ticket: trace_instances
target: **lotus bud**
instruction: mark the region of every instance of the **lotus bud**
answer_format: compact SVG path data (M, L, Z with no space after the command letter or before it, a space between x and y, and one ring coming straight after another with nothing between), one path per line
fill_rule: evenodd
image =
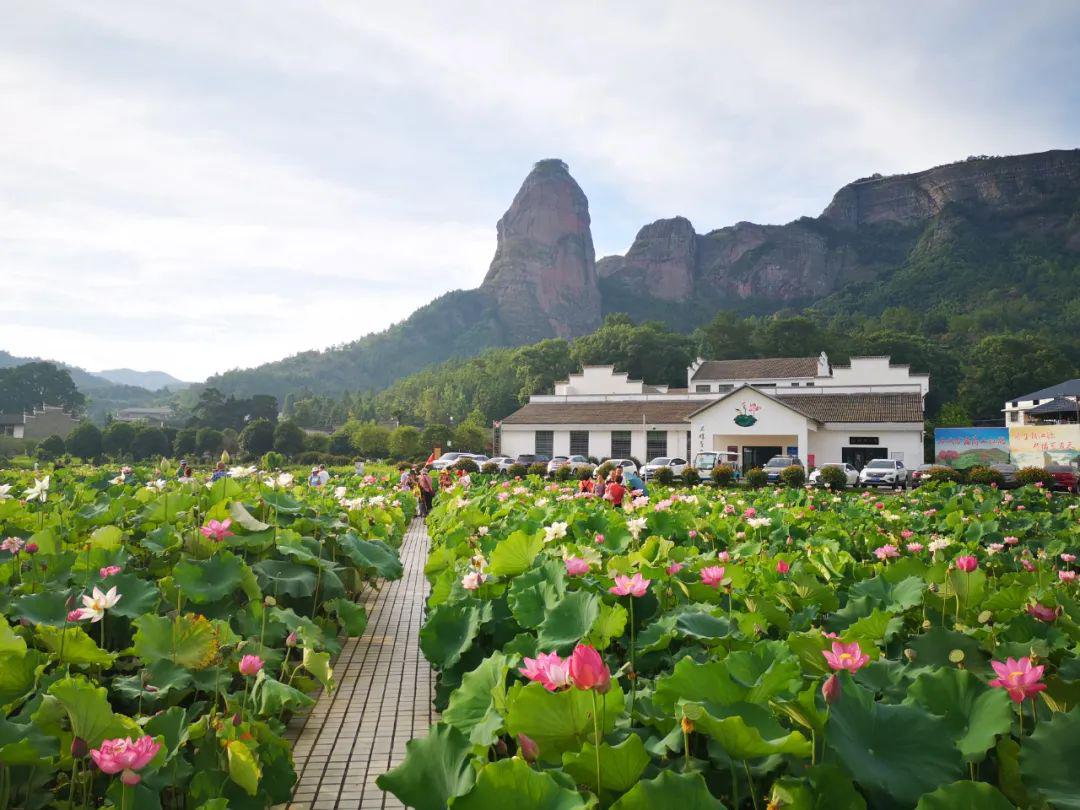
M519 733L517 737L519 745L519 751L523 759L530 763L535 762L539 756L539 748L535 741L523 734Z
M79 737L74 737L71 742L70 751L72 758L79 759L86 757L88 755L89 749L87 742L83 739Z
M503 758L508 756L508 748L505 741L500 737L496 739L494 745L497 756Z
M904 653L905 658L910 662L914 662L918 656L917 652L911 648L905 648Z
M240 713L235 713L232 717L232 723L234 727L240 726L242 722L242 718Z
M291 631L288 635L285 640L285 645L290 648L295 647L298 642L298 636L296 631Z
M276 606L277 603L275 598L269 595L264 598L264 603L267 607L271 607Z
M835 673L825 680L822 686L822 694L827 705L834 705L841 697L841 685Z
M688 717L684 715L681 720L681 728L684 734L689 734L693 732L695 727L693 721Z
M24 551L25 550L27 554L33 555L37 553L40 547L34 542L30 542L26 544Z
M226 464L230 463L231 458L227 450L223 450L221 456L220 461Z

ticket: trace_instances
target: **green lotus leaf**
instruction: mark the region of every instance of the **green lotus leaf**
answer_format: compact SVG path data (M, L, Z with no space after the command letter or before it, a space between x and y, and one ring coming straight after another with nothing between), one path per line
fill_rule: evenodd
M507 596L509 606L515 619L524 628L535 628L541 623L548 611L555 607L565 592L565 566L556 561L548 560L541 565L513 578Z
M124 535L122 530L118 526L111 525L100 527L90 534L89 541L93 548L110 550L122 548Z
M711 794L703 777L697 773L679 773L669 770L664 770L656 778L639 782L628 792L611 806L610 810L658 810L662 808L678 808L678 810L725 810L725 805Z
M769 710L756 704L742 703L720 706L682 701L677 710L679 716L684 715L694 723L695 730L706 734L714 739L732 759L746 760L779 754L811 755L811 742L798 731L789 731L781 726Z
M252 567L262 592L279 598L285 595L297 598L306 598L314 595L317 579L316 572L311 568L292 562L268 559L255 563Z
M403 568L399 556L392 548L382 541L370 541L362 540L352 533L347 533L338 537L337 542L340 549L357 568L368 571L373 571L380 577L387 580L396 580L402 576Z
M231 740L226 747L229 777L250 795L255 796L258 792L259 782L262 775L262 769L253 751L242 740Z
M160 598L160 592L154 584L143 579L133 573L126 572L108 577L101 585L102 590L115 586L121 598L114 607L110 609L109 613L134 619L145 613L156 613Z
M503 810L508 807L517 810L582 810L589 806L578 792L561 786L550 774L534 770L522 759L514 757L485 765L480 771L475 784L469 792L453 801L454 810Z
M439 723L432 727L427 736L413 739L406 743L406 757L401 764L377 778L376 783L380 789L392 793L407 806L421 810L445 810L454 799L467 793L473 785L476 777L470 762L472 745L461 731L445 723Z
M175 619L147 614L135 619L133 623L135 630L133 651L145 664L151 665L163 659L191 670L200 670L210 666L218 657L221 646L226 640L222 638L220 628L204 617L185 613Z
M0 654L9 654L24 655L27 651L27 645L25 639L16 633L12 627L5 621L0 621Z
M967 670L976 672L989 671L989 657L981 648L978 641L970 636L951 630L936 627L910 640L907 645L917 654L913 664L917 667L954 667L949 655L955 650L961 650L964 654L964 665Z
M265 502L278 512L288 514L295 514L301 511L303 505L287 492L282 490L276 490L265 487L261 487L261 496Z
M368 617L364 606L345 598L339 598L325 604L337 615L339 624L344 632L351 637L358 637L363 635L368 623Z
M631 734L628 738L614 747L603 741L600 746L600 777L602 783L599 788L616 793L623 793L635 785L651 760L639 735ZM572 776L577 783L587 785L596 793L598 788L596 778L596 747L590 742L586 742L580 752L568 752L563 755L563 769Z
M28 541L38 545L38 555L47 555L54 556L63 553L63 544L61 538L50 527L37 532L30 537Z
M856 582L849 588L849 598L869 597L872 603L888 612L901 612L921 604L926 587L925 581L920 576L909 576L896 583L889 582L882 576L877 576Z
M7 706L23 697L34 688L38 674L38 668L43 666L46 658L45 654L35 649L22 653L12 652L0 653L0 707Z
M59 744L57 739L42 732L34 723L17 724L0 717L0 764L7 767L16 766L49 767L49 761L59 755Z
M699 663L686 656L677 662L670 675L663 675L657 679L653 699L657 708L672 716L679 700L700 701L721 705L738 702L744 699L747 690L732 680L724 663L719 661Z
M270 609L269 617L274 622L285 626L287 632L296 631L303 645L316 648L322 648L326 646L323 630L309 618L299 615L291 609L275 607Z
M516 530L498 544L490 556L489 571L493 576L516 576L525 572L532 566L533 562L544 546L544 539L542 533L527 534L520 530Z
M725 617L719 617L703 610L688 610L677 615L674 628L677 634L688 638L712 641L727 637L731 634L733 629L729 620Z
M461 685L451 694L448 706L442 715L443 721L457 728L469 737L470 741L477 745L487 746L493 743L503 725L503 719L497 707L505 704L506 688L506 675L513 660L500 652L495 652L473 670L463 675Z
M783 777L773 783L770 799L773 805L784 810L866 810L866 802L855 788L850 778L837 765L823 764L808 769L804 778Z
M242 502L238 501L233 501L229 507L229 514L234 523L240 526L249 532L262 532L271 528L270 524L265 523L255 518L248 510Z
M988 783L964 780L952 783L924 795L917 804L915 810L1015 810L1014 805L998 790Z
M481 609L477 606L459 603L442 605L432 611L420 632L420 647L427 660L436 668L445 669L453 666L472 645L481 624Z
M625 630L628 618L628 610L620 604L613 604L601 603L599 614L589 631L586 641L599 650L607 649L614 639L621 637Z
M149 719L144 728L147 735L157 738L162 737L169 756L173 756L188 739L189 733L189 724L186 713L182 708L175 706L163 712L158 713Z
M1005 690L989 687L969 672L956 669L943 668L919 675L908 689L908 702L918 703L934 714L943 716L953 728L959 750L968 762L981 762L988 750L995 745L998 736L1008 733L1013 720L1012 704Z
M91 747L96 747L105 739L110 738L117 727L117 719L108 700L107 691L104 687L96 686L82 676L68 676L53 683L48 690L47 694L50 699L60 706L67 716L70 726L70 733L83 740ZM46 724L40 724L43 730L47 731Z
M330 656L328 652L317 652L306 646L303 650L302 664L304 668L319 681L326 690L332 691L334 687L333 672L330 665Z
M80 626L70 626L65 629L46 625L40 625L34 629L37 642L51 653L55 654L60 662L78 666L93 665L108 667L112 665L117 656L100 648Z
M792 696L802 687L799 663L785 643L778 641L757 642L752 649L733 652L726 656L723 662L733 682L746 688L746 694L740 699L753 703L763 703L777 696Z
M848 642L855 641L866 642L861 645L865 652L872 653L874 645L882 645L892 639L903 628L903 619L881 609L875 608L870 614L855 621L843 632L843 638Z
M182 512L186 512L195 503L195 498L190 494L182 492L169 492L163 493L147 504L140 514L139 519L141 523L150 523L158 525L169 524L176 520L178 515Z
M44 624L62 628L67 622L66 617L68 612L67 601L70 593L63 591L57 591L21 596L12 603L11 614L14 618L26 619L31 625L37 626Z
M1026 786L1044 798L1060 810L1075 810L1080 807L1080 768L1076 767L1080 759L1080 708L1076 708L1068 713L1054 713L1050 720L1041 720L1030 737L1022 742L1020 754L1020 769Z
M871 798L874 807L912 806L921 795L963 776L962 758L956 746L952 727L946 719L931 714L917 704L889 705L875 702L873 693L857 685L845 672L839 675L843 695L831 708L825 741L844 767Z
M565 595L561 601L549 612L539 627L537 632L538 648L548 651L553 650L564 651L579 642L590 630L600 614L600 600L594 593L583 591L575 591Z
M164 525L150 532L138 542L141 546L155 555L163 555L181 547L184 538L170 525Z
M638 653L642 654L663 650L669 647L671 642L675 637L675 626L676 616L670 612L662 615L637 634L635 644Z
M112 779L108 784L106 795L111 801L114 808L126 807L141 810L161 810L160 794L145 784L130 785L125 792L123 782L119 779Z
M240 557L228 551L221 550L209 559L201 560L183 559L173 567L173 579L182 594L193 603L200 604L219 601L242 588L249 599L258 599L261 594L249 568Z
M539 682L513 688L508 698L507 729L512 735L525 734L537 743L540 757L546 761L558 764L566 751L578 751L586 741L592 740L594 732L592 693L572 688L557 692L548 692ZM622 690L614 684L606 694L596 696L601 716L601 735L605 735L614 728L616 720L624 711Z
M265 668L258 673L253 691L258 713L267 717L280 717L285 711L294 712L308 708L316 703L313 698L298 690L267 675Z

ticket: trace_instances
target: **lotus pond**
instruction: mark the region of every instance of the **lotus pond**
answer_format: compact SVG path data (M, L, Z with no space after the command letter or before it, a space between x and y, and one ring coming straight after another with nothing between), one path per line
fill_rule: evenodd
M228 808L264 808L289 800L295 779L290 748L283 735L288 717L312 704L312 692L333 686L331 663L341 636L362 634L367 616L355 599L365 584L402 575L397 553L413 504L373 478L344 477L326 491L294 485L289 474L265 475L247 467L215 482L167 481L158 470L138 469L121 476L87 467L44 474L0 472L0 633L0 808Z
M379 785L420 810L613 808L617 810L920 808L1080 808L1080 619L1076 559L1080 546L1078 498L1028 486L1010 493L944 483L887 495L806 490L660 490L622 511L536 479L460 489L442 497L428 521L433 544L426 570L432 589L419 644L438 673L437 704L443 715L427 737L411 742L405 762L380 778Z

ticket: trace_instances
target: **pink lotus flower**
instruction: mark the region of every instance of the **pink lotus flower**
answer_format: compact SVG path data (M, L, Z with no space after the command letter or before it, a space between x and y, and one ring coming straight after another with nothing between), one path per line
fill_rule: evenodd
M463 588L470 591L474 591L478 590L485 580L485 575L477 571L471 571L462 577L461 583Z
M724 507L724 514L730 515L735 513L735 509L734 505L730 504L726 504Z
M671 576L676 574L683 569L684 565L678 562L674 562L669 565L665 569L667 574Z
M1046 623L1051 623L1055 621L1058 615L1056 610L1038 603L1035 603L1027 607L1027 613L1037 619Z
M701 570L700 573L702 583L713 588L718 588L723 580L725 572L725 568L721 566L709 566Z
M1013 546L1019 544L1019 538L1015 536L1007 536L1003 538L1003 542L1007 545Z
M579 644L573 652L569 660L569 670L570 680L576 688L584 690L594 690L602 694L607 692L611 684L610 672L597 650L591 646Z
M756 509L753 507L749 507L744 510L743 515L744 518L751 518L756 516Z
M874 553L878 560L885 561L899 556L899 552L896 546L891 544L886 544L875 549Z
M80 609L75 609L68 612L66 617L67 623L77 623L83 619L83 611Z
M783 576L789 573L790 569L790 564L786 561L781 559L777 561L776 565L776 569L777 573Z
M572 556L565 559L564 563L567 573L571 576L579 576L588 573L590 567L588 562L581 557Z
M32 542L28 542L25 546L25 551L30 555L34 555L39 551L39 547L36 543Z
M968 573L973 572L978 566L978 561L976 557L969 555L960 556L955 559L955 564L958 570Z
M647 591L651 581L643 578L640 573L635 573L632 578L624 575L616 575L614 579L615 585L608 589L610 593L620 596L624 596L631 595L635 597L642 597Z
M917 542L907 543L906 548L910 553L917 553L921 552L924 548L923 544Z
M594 539L596 544L603 544L605 540L605 536L600 533L596 534Z
M200 532L207 538L220 543L230 536L234 536L230 529L231 523L231 519L227 519L223 521L211 520L204 526L200 528Z
M855 672L870 662L869 656L863 653L858 642L853 642L849 644L845 644L839 641L834 641L831 646L831 651L821 651L830 667L835 670L847 670L851 672Z
M245 676L253 676L257 675L259 671L263 669L264 663L262 659L256 655L246 655L241 658L239 665L239 672Z
M519 669L520 673L529 680L539 682L549 691L555 691L570 684L569 661L563 661L555 651L550 653L539 653L535 659L528 657L524 658L525 666Z
M1075 582L1077 578L1077 572L1072 570L1059 570L1058 573L1059 580L1063 582L1070 583Z
M14 555L18 554L23 547L24 541L15 537L7 537L0 544L0 551L8 552Z
M729 551L725 550L718 553L718 558L720 561L725 563L729 561L731 556Z
M1007 658L1005 662L991 661L992 666L999 678L989 681L990 686L1003 688L1007 689L1011 699L1018 704L1028 697L1046 689L1045 684L1040 683L1044 669L1042 665L1033 667L1029 656L1019 659Z
M901 538L906 540L913 536L914 536L914 532L908 529L901 530Z
M523 733L518 733L517 737L519 746L519 752L524 760L529 763L535 762L539 756L539 749L536 742Z
M102 579L122 572L122 566L113 565L111 566L106 566L99 569L99 574Z
M876 502L874 505L875 509L882 510L886 507L885 506L883 502Z
M823 683L821 691L827 705L834 705L841 697L841 685L836 674L832 674Z
M140 783L141 777L135 772L143 769L150 763L162 746L151 737L145 736L134 743L130 737L104 740L98 749L91 749L90 755L100 770L109 775L121 774L121 781L126 785L132 786Z
M1075 562L1077 558L1075 554L1067 553L1062 553L1059 558L1066 563L1071 563Z
M1021 564L1024 569L1028 572L1033 572L1036 570L1036 566L1028 559L1024 558L1025 559L1021 559Z
M690 539L695 539L697 536L697 531L692 529L688 533L689 540Z

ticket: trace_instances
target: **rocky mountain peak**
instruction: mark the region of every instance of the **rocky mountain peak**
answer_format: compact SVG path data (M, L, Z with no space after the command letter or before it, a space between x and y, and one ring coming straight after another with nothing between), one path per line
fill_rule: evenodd
M546 159L536 163L497 226L497 248L481 289L495 299L501 320L508 334L521 341L535 340L550 336L569 337L587 333L600 325L601 307L587 197L560 159Z
M697 235L691 222L684 217L679 217L660 219L641 228L627 254L622 257L607 257L597 264L601 278L617 277L630 288L664 301L684 301L693 293L695 269L697 260Z

